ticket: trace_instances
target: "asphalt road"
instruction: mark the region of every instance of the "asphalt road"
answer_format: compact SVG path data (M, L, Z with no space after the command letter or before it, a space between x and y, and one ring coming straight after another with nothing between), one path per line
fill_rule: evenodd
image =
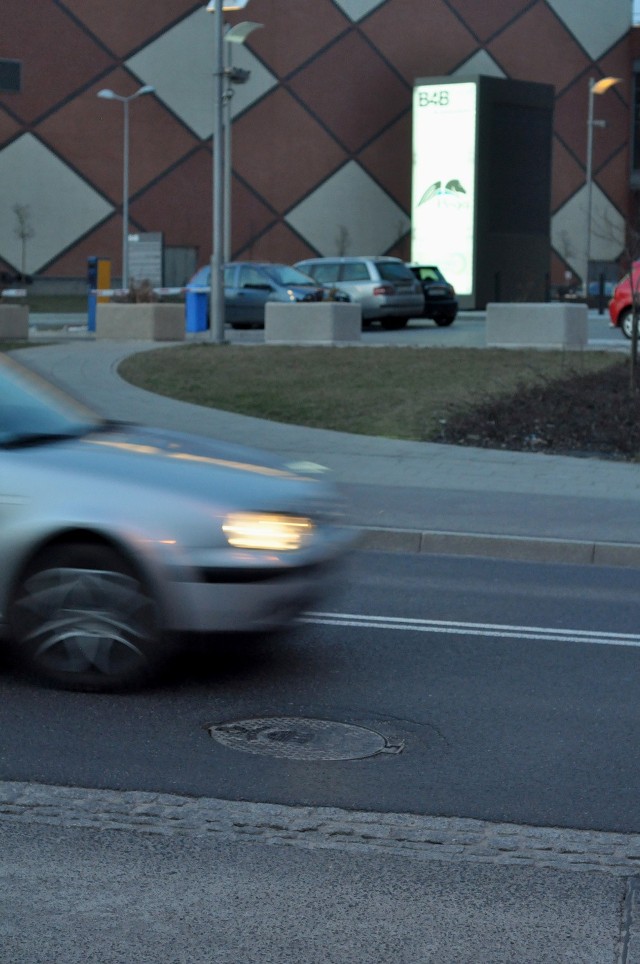
M447 557L355 553L340 592L294 632L254 648L208 657L200 650L181 660L172 679L162 687L134 694L106 697L38 689L5 673L0 676L2 744L0 779L69 786L152 791L290 805L312 805L369 811L458 816L541 826L639 832L640 752L635 732L640 664L636 571L590 567L544 566Z

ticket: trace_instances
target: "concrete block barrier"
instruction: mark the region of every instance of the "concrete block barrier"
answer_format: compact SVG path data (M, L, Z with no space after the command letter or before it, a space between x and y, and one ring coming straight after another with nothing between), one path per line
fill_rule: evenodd
M106 303L97 305L96 314L96 339L177 341L185 339L185 317L184 304L147 303Z
M586 347L588 339L588 310L585 304L551 303L489 303L486 310L486 347L502 347L565 348L581 350Z
M0 338L12 340L27 340L29 336L29 311L27 305L10 305L0 304Z
M311 302L309 303L267 303L265 314L265 343L276 344L304 344L327 345L361 341L361 305L342 302Z

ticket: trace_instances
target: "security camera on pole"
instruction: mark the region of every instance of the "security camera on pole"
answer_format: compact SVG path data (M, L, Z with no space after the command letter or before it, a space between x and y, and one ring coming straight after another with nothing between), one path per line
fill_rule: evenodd
M228 56L225 69L225 74L228 84L225 96L224 142L224 257L227 262L231 260L231 175L232 171L231 156L231 100L233 93L233 84L245 84L250 78L250 71L233 66L231 62L231 44L244 44L249 35L265 25L256 22L244 21L229 28L224 35L225 48L228 52Z
M210 339L220 344L224 343L224 287L223 282L224 220L223 188L224 182L224 94L223 15L223 11L242 10L250 0L210 0L205 10L214 14L214 107L213 152L213 166L212 175L213 187L211 279L210 306Z

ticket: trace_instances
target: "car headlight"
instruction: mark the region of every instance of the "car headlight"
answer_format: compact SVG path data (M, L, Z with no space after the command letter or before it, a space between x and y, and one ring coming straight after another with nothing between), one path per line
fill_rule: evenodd
M234 513L226 516L222 527L229 545L238 548L277 551L293 551L304 547L310 541L315 527L311 520L303 517L262 513Z

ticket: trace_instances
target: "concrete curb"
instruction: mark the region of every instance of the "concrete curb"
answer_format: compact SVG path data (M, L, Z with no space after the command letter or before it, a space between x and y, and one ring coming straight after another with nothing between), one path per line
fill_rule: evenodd
M570 540L486 534L437 531L422 531L406 529L374 527L361 528L353 527L358 533L355 547L362 550L392 552L440 554L500 559L510 561L606 566L631 568L640 567L640 545L608 542Z
M328 849L352 854L376 852L427 861L486 863L497 866L540 867L566 872L598 872L621 877L636 877L640 855L640 834L499 823L464 817L443 817L406 813L347 810L335 807L302 806L196 797L164 793L56 786L37 783L0 781L0 823L45 824L55 827L129 831L144 834L193 835L240 843L277 845L314 850Z

